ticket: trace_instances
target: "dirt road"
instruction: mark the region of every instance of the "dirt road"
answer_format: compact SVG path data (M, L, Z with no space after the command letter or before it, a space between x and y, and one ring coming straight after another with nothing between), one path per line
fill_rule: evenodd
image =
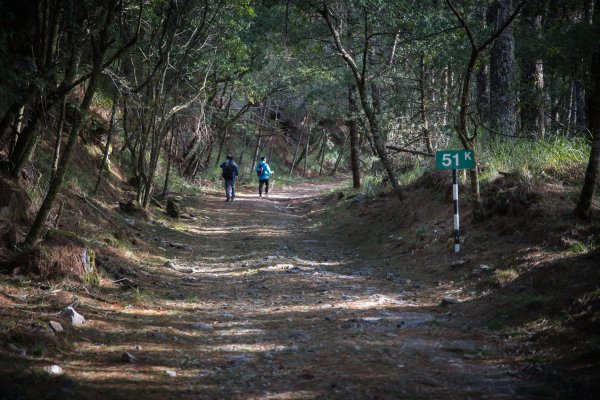
M199 219L185 223L153 225L157 236L182 246L157 250L165 258L149 257L156 262L140 266L140 279L143 283L135 292L138 301L125 305L86 302L80 309L90 321L74 334L74 348L56 361L67 373L46 397L88 399L503 399L531 398L531 384L520 380L517 370L503 356L500 340L477 326L477 322L453 313L424 295L431 289L413 280L389 279L376 271L383 267L376 256L359 253L340 238L330 234L314 214L306 214L317 203L312 199L325 189L320 185L305 185L289 191L280 187L271 197L260 199L254 194L240 192L235 202L225 203L219 195L208 195L188 203L188 210ZM121 358L126 351L135 358L128 363Z

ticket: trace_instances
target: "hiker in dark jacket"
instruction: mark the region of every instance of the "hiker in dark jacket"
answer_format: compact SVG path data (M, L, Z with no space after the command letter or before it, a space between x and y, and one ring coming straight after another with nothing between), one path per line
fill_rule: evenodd
M269 186L269 179L273 172L270 168L265 159L265 157L261 157L261 159L256 168L257 173L259 181L259 187L258 189L259 193L259 197L262 197L262 193L263 185L265 186L265 196L268 196Z
M234 201L235 197L235 182L237 177L239 173L238 166L233 159L232 155L227 155L227 160L220 165L220 167L222 170L222 176L225 182L226 202Z

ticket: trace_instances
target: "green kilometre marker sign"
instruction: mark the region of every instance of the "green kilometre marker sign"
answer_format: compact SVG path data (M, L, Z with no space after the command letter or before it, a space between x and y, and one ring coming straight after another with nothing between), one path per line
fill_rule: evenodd
M455 253L460 252L460 225L459 221L458 194L458 188L457 169L473 169L475 166L473 150L445 150L443 151L436 151L436 169L441 170L452 170L453 184L453 188L452 192L453 196L454 216L454 247Z
M436 169L440 170L461 169L474 169L474 150L445 150L443 151L436 151Z

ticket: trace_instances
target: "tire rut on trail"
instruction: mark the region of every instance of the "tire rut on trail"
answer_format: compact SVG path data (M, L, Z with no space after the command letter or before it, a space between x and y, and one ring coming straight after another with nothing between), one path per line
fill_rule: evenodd
M242 193L230 204L211 194L190 205L202 217L171 233L172 239L185 244L187 251L176 251L169 268L160 266L150 272L157 286L149 305L94 313L89 325L81 330L82 340L77 354L65 356L64 368L79 386L70 392L74 398L96 398L100 392L108 398L181 399L366 399L376 398L517 399L529 385L519 379L514 367L503 360L500 341L461 318L421 297L419 286L376 278L368 271L379 268L376 257L358 254L342 240L319 231L317 222L310 219L307 206L326 187L317 185L304 185L289 192L280 191L267 198ZM118 358L124 350L134 355L136 362L125 364Z

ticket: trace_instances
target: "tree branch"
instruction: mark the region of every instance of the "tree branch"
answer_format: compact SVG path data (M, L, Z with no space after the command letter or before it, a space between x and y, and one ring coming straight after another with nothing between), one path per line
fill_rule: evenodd
M421 151L402 148L392 145L386 145L386 148L393 150L397 152L405 152L417 155L420 155L428 157L435 157L435 154L425 152Z

